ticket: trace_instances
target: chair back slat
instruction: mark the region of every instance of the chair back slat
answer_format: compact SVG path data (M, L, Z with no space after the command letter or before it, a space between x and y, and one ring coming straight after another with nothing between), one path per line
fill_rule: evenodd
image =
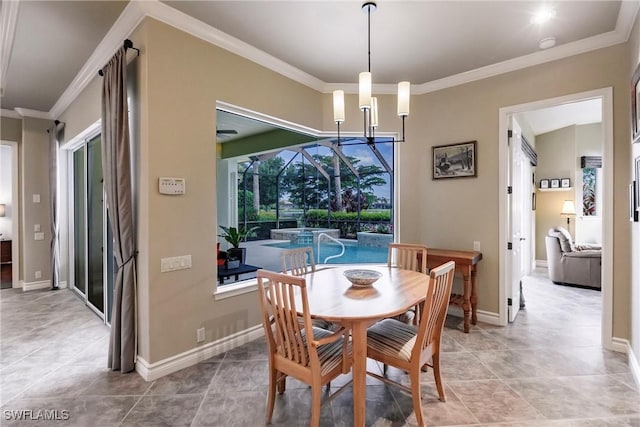
M439 342L447 313L455 270L455 262L451 261L431 270L429 284L422 314L420 321L417 338L421 341L421 345L416 344L413 351L418 352L435 342Z
M273 313L273 326L267 329L265 325L265 332L272 333L275 337L273 341L274 346L273 352L284 358L306 367L311 363L319 363L317 353L314 347L307 344L307 337L314 337L309 312L305 278L288 275L263 270L259 270L257 274L261 305L265 318L268 319L269 315ZM296 297L299 293L302 307L298 307L296 303Z
M286 250L282 250L281 254L282 273L289 274L296 276L299 276L315 271L315 263L312 246Z
M403 269L421 272L421 273L426 274L427 270L427 247L423 245L415 244L391 243L388 248L388 256L387 263L389 267L397 267Z

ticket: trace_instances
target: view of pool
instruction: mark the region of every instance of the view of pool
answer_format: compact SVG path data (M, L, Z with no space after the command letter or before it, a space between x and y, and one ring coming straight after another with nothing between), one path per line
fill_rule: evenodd
M338 258L332 258L326 263L333 264L370 263L386 263L388 250L386 247L378 247L360 246L355 243L347 242L343 242L345 246L345 251L344 255ZM318 254L318 248L316 243L313 247L316 263L319 264L324 263L325 259L330 256L340 254L341 248L338 244L322 242L320 246L320 253ZM276 247L286 249L293 249L308 246L308 244L300 244L288 242L281 242L279 243L273 243L265 244L264 246Z

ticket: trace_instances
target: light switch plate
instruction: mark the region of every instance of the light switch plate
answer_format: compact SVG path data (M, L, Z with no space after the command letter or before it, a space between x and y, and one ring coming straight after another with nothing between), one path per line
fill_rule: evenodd
M44 240L44 232L36 232L38 233L34 233L34 240Z
M40 195L38 194L33 194L33 203L40 203Z
M161 272L169 272L184 269L188 269L192 267L191 255L185 255L176 257L162 258L161 261Z
M34 224L34 232L40 232L41 230L41 225L39 224Z

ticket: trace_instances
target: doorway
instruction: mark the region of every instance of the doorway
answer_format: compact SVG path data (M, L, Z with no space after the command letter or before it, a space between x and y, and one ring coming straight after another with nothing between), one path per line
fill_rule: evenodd
M513 168L511 160L509 140L509 127L513 116L529 111L595 99L601 99L602 169L603 192L602 215L602 285L601 296L602 300L601 343L607 349L613 349L612 334L612 290L613 268L611 258L613 243L613 120L612 88L606 88L502 108L499 111L499 195L500 247L500 323L505 326L510 319L509 300L517 296L516 285L518 279L513 262L514 252L508 247L513 245L513 230L511 225L512 207L511 200L506 190L511 183Z
M19 224L20 212L18 200L18 147L17 142L1 140L0 145L0 267L0 283L2 288L8 287L17 288L21 286L19 282Z

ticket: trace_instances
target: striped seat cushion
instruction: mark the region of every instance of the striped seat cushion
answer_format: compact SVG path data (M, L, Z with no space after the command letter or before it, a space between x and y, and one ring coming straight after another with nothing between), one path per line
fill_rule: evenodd
M318 356L321 367L321 375L324 375L330 372L334 369L342 364L342 351L343 339L339 339L333 342L319 346L317 349ZM314 339L320 339L331 335L334 332L318 328L313 326L313 331ZM348 345L347 351L350 356L352 349L351 342Z
M394 319L385 319L375 324L368 329L367 334L367 346L379 353L407 361L410 359L411 353L416 341L417 330L416 326L407 324Z

